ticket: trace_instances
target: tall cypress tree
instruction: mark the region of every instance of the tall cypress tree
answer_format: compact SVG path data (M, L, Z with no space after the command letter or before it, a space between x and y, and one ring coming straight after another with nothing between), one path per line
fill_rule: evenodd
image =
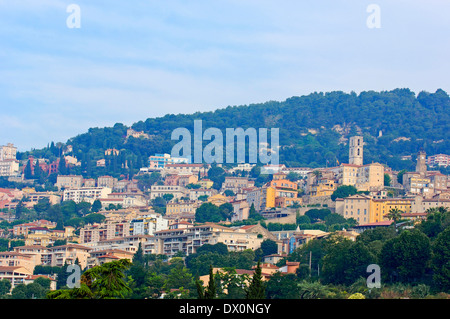
M58 169L58 173L61 175L67 175L68 172L65 159L63 156L61 156L59 162Z
M214 278L213 269L212 265L210 265L209 277L209 281L208 286L205 292L205 299L215 299L216 297L216 287Z
M264 299L265 297L265 288L264 284L262 280L262 273L261 268L259 260L258 263L254 273L253 276L252 280L248 288L246 295L246 299Z
M33 175L31 166L31 162L32 161L28 160L24 170L24 175L25 179L32 179L33 177Z

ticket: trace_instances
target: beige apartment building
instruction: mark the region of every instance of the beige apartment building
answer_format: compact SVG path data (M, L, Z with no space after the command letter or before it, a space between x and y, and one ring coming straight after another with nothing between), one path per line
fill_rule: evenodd
M90 251L89 256L87 260L87 268L89 269L102 264L113 261L122 259L126 259L132 261L135 252L128 251L119 249L106 249L104 250L100 250Z
M450 193L443 193L435 195L431 198L424 198L421 196L416 196L413 201L412 204L411 212L414 213L423 213L430 209L436 208L443 207L450 209Z
M30 192L25 195L30 202L34 204L33 205L39 202L39 200L44 199L48 199L50 204L52 205L59 204L61 201L61 195L50 192Z
M186 254L191 254L196 252L197 248L205 244L209 244L213 245L219 243L226 244L229 251L242 251L246 249L256 249L260 247L263 237L258 237L258 233L246 232L245 229L239 228L235 229L211 223L205 223L205 224L183 228L170 229L161 231L155 233L155 237L160 240L158 244L162 253L171 256L180 251Z
M216 189L210 188L200 188L196 189L190 189L189 192L189 199L192 201L196 201L201 196L206 196L210 197L214 196L218 194L218 192Z
M247 177L238 177L229 176L225 177L225 180L222 185L221 192L223 192L227 190L232 190L235 194L240 192L245 188L249 188L254 186L254 181L250 181Z
M87 225L80 229L80 244L95 243L104 240L114 239L115 238L129 236L130 234L130 221L115 221L109 220L104 223L89 225Z
M60 190L63 188L67 189L68 188L81 188L83 184L83 177L80 175L58 175L57 177L57 181L55 185Z
M6 267L4 266L15 267L22 267L26 269L32 273L34 269L35 265L35 261L33 257L29 255L20 253L18 252L0 252L0 267Z
M181 186L177 186L157 185L152 185L151 188L150 195L150 199L152 200L158 197L161 197L166 194L172 194L174 197L174 199L179 199L182 197L187 197L189 193L188 193L187 189Z
M48 255L48 247L47 247L40 245L27 245L23 246L20 246L14 247L14 252L29 256L31 257L34 263L34 265L39 265L43 264L43 257L44 255Z
M4 145L0 146L0 161L9 160L15 160L16 158L17 152L17 148L11 143L6 144L8 145Z
M22 284L24 283L25 279L31 275L32 275L32 271L30 271L27 269L21 266L0 266L0 280L7 279L10 283L11 281L11 289L14 289L17 285Z
M171 202L167 203L166 208L166 216L174 216L184 214L188 214L190 215L195 214L196 210L199 206L199 205L198 201L181 201L177 202Z
M97 187L103 187L113 189L115 188L118 180L117 178L113 178L112 176L99 176L97 179Z
M48 248L49 253L46 255L47 259L45 261L46 265L62 267L65 263L70 264L74 264L77 259L78 259L79 264L82 269L86 268L89 255L91 248L85 246L74 244L66 244L68 245L57 246Z

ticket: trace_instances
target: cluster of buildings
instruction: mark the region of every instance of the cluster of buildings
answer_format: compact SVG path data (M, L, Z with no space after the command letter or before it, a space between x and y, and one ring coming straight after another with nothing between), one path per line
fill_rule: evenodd
M48 198L51 204L68 201L93 203L99 201L106 219L101 223L88 224L77 230L66 226L64 230L55 230L56 224L42 220L14 226L10 233L15 236L24 236L25 245L0 254L0 279L7 278L16 284L31 280L35 265L59 266L77 261L84 269L117 259L126 258L131 260L140 245L147 254L163 254L170 257L180 254L187 255L195 253L198 248L205 244L224 243L230 251L257 250L265 239L271 239L279 245L277 254L265 257L265 263L272 264L295 249L311 240L330 235L320 230L269 231L260 225L232 226L232 222L248 220L252 211L261 214L270 223L295 223L297 216L303 214L314 206L325 207L346 218L354 218L359 224L354 230L342 230L340 234L354 240L360 231L379 225L390 225L385 215L393 208L401 209L404 218L423 219L429 209L442 206L450 208L450 183L449 176L427 169L431 166L445 165L444 155L437 155L430 160L422 150L418 155L415 172L402 172L403 176L380 163L363 163L364 142L362 135L349 138L349 161L336 166L313 169L305 167L268 166L263 168L273 170L272 180L258 187L248 173L255 166L251 164L239 164L229 169L224 168L226 172L221 188L217 189L207 174L211 166L207 164L193 164L183 158L173 158L168 154L157 154L149 158L149 166L140 170L139 175L158 171L162 178L147 189L140 188L137 180L118 179L111 176L101 176L96 179L75 175L57 175L56 192L37 192L31 187L16 189L0 189L0 218L6 219L7 211L13 209L22 198L25 206L32 207L43 198ZM233 207L230 219L220 224L195 222L196 211L204 202L219 206L228 203ZM330 199L333 193L342 185L354 186L359 193L344 198ZM10 144L0 147L0 162L15 161L15 148ZM160 198L164 199L165 213L156 213L152 204ZM55 241L65 239L69 244L54 247ZM129 136L141 138L140 132L130 132ZM117 150L109 149L108 154L116 155ZM267 273L275 268L267 265ZM295 265L288 265L290 270L295 269ZM386 175L391 182L386 185Z

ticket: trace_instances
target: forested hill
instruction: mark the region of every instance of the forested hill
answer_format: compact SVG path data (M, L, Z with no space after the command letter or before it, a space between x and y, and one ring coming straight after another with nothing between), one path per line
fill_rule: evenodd
M135 167L141 166L145 158L156 153L170 153L173 145L177 142L170 139L172 131L179 127L185 127L193 133L193 124L195 119L203 119L203 130L209 127L220 128L225 136L225 128L280 128L280 162L290 166L301 166L318 167L327 165L335 165L337 159L341 162L348 162L348 137L357 134L363 134L365 143L364 156L364 163L377 162L384 163L395 169L413 169L416 154L422 147L429 155L441 153L450 153L450 99L448 94L440 89L433 93L423 91L417 94L408 89L396 89L391 91L366 91L359 94L337 91L326 93L314 93L303 96L295 96L281 102L271 101L265 103L228 107L211 112L199 112L191 114L167 115L163 117L146 119L132 125L132 129L149 134L149 138L126 138L127 127L122 124L104 128L91 128L88 132L70 139L67 143L72 145L74 154L80 161L88 156L92 160L103 157L104 149L113 148L123 150L123 156L131 156L137 159ZM401 160L402 156L412 155L411 159Z

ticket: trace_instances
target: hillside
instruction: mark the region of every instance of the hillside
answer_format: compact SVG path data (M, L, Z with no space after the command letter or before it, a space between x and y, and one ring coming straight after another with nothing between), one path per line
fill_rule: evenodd
M73 145L73 154L81 161L90 161L104 157L104 150L111 148L122 150L122 155L118 160L120 165L126 158L135 169L144 165L147 157L156 153L170 153L173 145L178 141L170 141L170 135L175 128L184 127L193 132L193 120L198 119L203 120L203 128L216 127L225 132L225 128L249 127L280 128L280 162L290 166L302 166L317 167L335 164L337 159L341 162L348 162L348 148L346 144L349 136L363 133L365 144L364 158L365 164L374 161L387 164L394 169L410 169L414 167L415 155L420 148L424 148L427 154L450 153L450 96L440 88L435 93L421 92L417 95L408 89L397 89L382 92L366 91L359 94L336 91L327 93L317 92L303 96L295 96L281 102L271 101L265 103L237 106L231 106L211 112L198 112L190 114L169 114L163 117L146 119L132 125L132 129L148 134L147 138L126 137L128 127L119 123L112 127L92 128L87 132L70 139L67 143ZM32 151L38 156L44 156L49 151L44 149ZM412 155L411 159L401 161L401 157Z

